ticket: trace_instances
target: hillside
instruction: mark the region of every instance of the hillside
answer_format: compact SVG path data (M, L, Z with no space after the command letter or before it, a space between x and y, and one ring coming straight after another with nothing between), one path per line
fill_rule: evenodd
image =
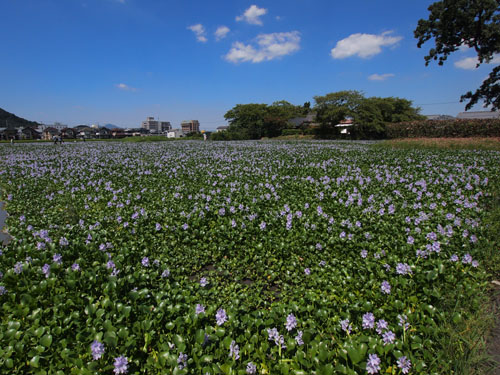
M16 128L32 126L37 126L40 125L36 122L27 120L23 118L21 118L15 115L0 108L0 127L14 127Z

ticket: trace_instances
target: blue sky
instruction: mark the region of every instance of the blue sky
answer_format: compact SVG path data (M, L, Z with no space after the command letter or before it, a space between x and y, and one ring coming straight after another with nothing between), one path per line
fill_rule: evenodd
M395 96L409 99L422 108L422 114L456 114L465 108L459 101L460 95L479 86L493 66L486 64L475 70L474 52L465 50L456 52L443 67L433 63L425 68L424 57L431 43L418 50L413 32L419 19L426 18L431 1L369 0L336 1L328 0L219 1L121 0L1 0L0 5L0 107L27 119L49 123L57 121L71 125L98 123L111 123L126 127L136 127L148 116L156 116L178 128L181 120L198 119L202 129L210 130L225 124L224 114L236 104L263 103L286 100L294 104L314 103L314 96L342 90L361 90L368 96Z

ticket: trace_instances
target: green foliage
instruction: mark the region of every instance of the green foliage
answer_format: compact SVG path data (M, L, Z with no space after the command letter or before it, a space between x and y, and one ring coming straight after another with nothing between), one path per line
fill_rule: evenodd
M215 140L244 139L259 139L262 137L272 138L281 135L282 130L287 127L287 121L292 118L298 116L303 112L303 108L293 105L286 101L278 101L269 106L266 104L239 104L234 107L225 114L225 119L230 122L229 128L224 136L216 136Z
M479 65L491 61L495 54L500 53L500 9L498 0L483 0L479 1L467 0L441 0L429 5L429 18L419 20L418 25L414 32L415 38L419 39L417 44L419 48L428 41L433 39L435 47L430 49L425 59L427 65L433 60L437 60L439 65L443 65L449 55L464 46L474 49L477 55ZM475 93L469 92L461 97L461 101L469 99L465 109L469 109L480 100L484 100L484 105L492 105L492 110L500 108L500 79L498 66L496 67Z
M458 138L465 137L500 137L500 120L494 119L477 119L473 120L455 120L433 121L429 120L423 121L415 121L390 124L386 125L387 135L388 138L407 138L430 137L434 138L443 137L454 137Z
M129 374L244 374L250 361L260 374L365 374L369 355L380 358L380 374L401 374L397 364L403 355L411 361L411 374L456 374L458 358L468 358L472 346L461 333L482 306L489 264L495 233L490 233L485 220L490 193L499 191L499 153L375 149L361 142L224 142L76 143L66 147L26 144L0 146L1 197L9 213L6 224L13 239L0 253L0 374L112 374L114 358L125 355L129 362ZM381 332L363 322L367 312L388 324ZM100 358L94 358L90 346L95 339L106 348ZM218 325L216 315L223 308L228 319ZM395 335L391 342L384 342L383 334L389 330ZM380 287L385 280L393 287L388 294ZM188 356L185 369L180 367L181 352ZM229 351L238 344L240 359ZM269 339L273 328L280 336ZM347 318L351 326L341 329ZM290 326L290 313L297 321Z
M419 114L419 108L412 107L412 102L405 99L393 97L382 98L378 97L373 97L365 98L362 93L355 91L339 91L341 92L332 93L319 97L315 97L316 104L314 108L317 114L316 120L321 124L316 130L318 138L340 138L339 130L334 126L347 118L352 118L355 125L349 128L350 133L349 137L353 139L377 139L386 138L385 125L388 123L423 119L424 117Z

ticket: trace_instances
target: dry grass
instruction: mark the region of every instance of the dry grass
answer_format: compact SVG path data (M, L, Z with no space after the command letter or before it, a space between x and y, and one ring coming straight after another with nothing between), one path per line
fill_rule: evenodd
M461 149L472 150L493 150L500 151L500 137L491 137L487 138L411 138L387 140L381 143L380 146L386 147L411 149L411 148L446 149L453 149L457 150Z

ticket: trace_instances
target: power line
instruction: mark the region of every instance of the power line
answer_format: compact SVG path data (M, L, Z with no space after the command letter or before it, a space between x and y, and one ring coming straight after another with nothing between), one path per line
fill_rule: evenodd
M431 105L435 105L452 104L457 104L461 102L458 101L454 101L450 102L446 102L434 103L416 104L418 106Z

